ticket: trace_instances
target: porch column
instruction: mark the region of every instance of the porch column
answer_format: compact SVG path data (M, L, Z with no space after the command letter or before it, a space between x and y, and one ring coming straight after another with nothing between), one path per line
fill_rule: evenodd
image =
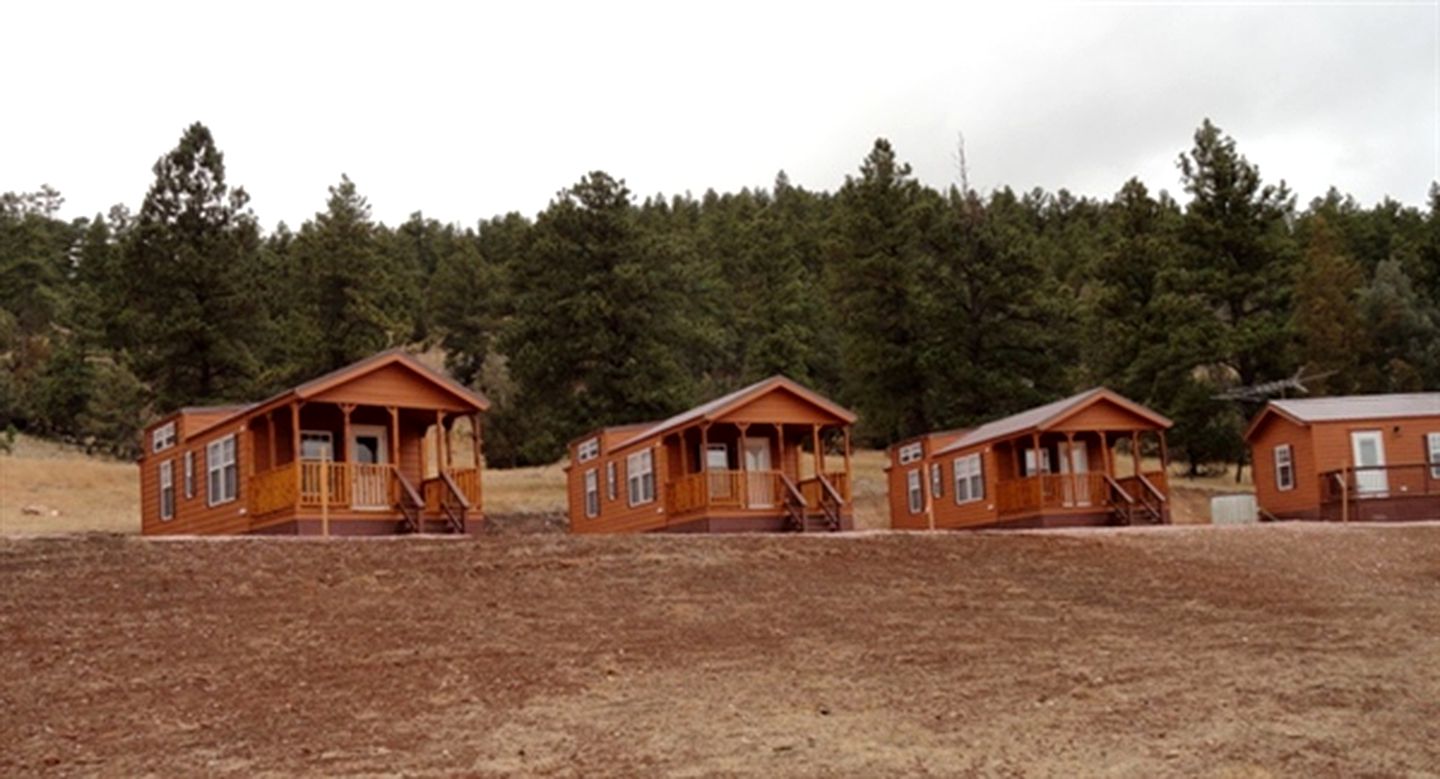
M748 423L737 423L736 427L738 431L737 458L739 462L741 495L742 501L741 505L745 508L750 508L749 476L746 452L746 434L748 427Z
M292 438L292 460L295 479L295 506L298 515L301 500L301 494L302 480L300 450L300 413L301 403L297 401L291 404Z
M1101 444L1102 466L1107 476L1114 478L1113 465L1111 458L1110 443L1108 439L1108 433L1104 431L1100 431L1099 436Z
M1164 430L1158 430L1158 435L1162 468L1168 479L1168 469L1169 465L1168 452Z
M274 422L274 411L273 409L265 415L267 428L268 452L267 470L273 469L277 467L277 447L275 434L276 430Z
M478 474L482 466L482 439L481 416L478 412L471 415L472 432L473 464Z
M399 442L400 431L398 417L398 407L394 406L388 406L387 410L389 414L391 422L390 448L390 462L398 471L400 463L400 440Z
M1073 432L1066 432L1066 450L1067 470L1069 471L1070 491L1070 502L1073 504L1078 504L1079 493L1078 486L1078 475L1076 471L1076 462L1073 455L1075 442Z
M852 451L851 430L848 425L843 429L844 437L844 459L846 478L846 482L843 496L847 502L851 500L852 484L853 480L852 465Z
M699 471L702 475L703 505L708 508L711 498L712 489L708 473L709 469L708 446L708 433L709 423L705 423L700 426L700 466Z
M823 449L821 444L820 425L812 425L812 437L813 441L815 469L817 477L823 477L824 470Z
M1132 456L1134 471L1138 485L1142 472L1142 466L1139 431L1131 431L1132 451Z
M775 428L777 447L778 469L783 475L785 472L785 453L783 429L783 424L776 422L773 426Z
M436 454L437 476L447 467L448 463L446 452L448 442L444 424L444 418L443 411L437 409L436 414Z
M355 459L353 454L350 450L352 434L351 419L351 415L356 407L355 404L341 404L340 408L342 412L343 422L342 445L339 450L343 453L342 462L350 463Z

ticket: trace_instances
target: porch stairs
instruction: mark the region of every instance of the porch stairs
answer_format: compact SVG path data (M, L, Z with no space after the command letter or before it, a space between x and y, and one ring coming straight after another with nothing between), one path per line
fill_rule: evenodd
M426 503L420 492L397 469L396 474L400 487L397 505L402 515L400 532L421 534L431 532L462 534L466 532L466 525L469 503L450 476L442 472L439 477L441 484L439 506L441 517L437 519L425 516Z
M819 480L822 487L822 498L819 506L810 506L796 484L788 476L781 474L784 496L783 504L786 514L787 527L790 531L804 533L827 532L837 532L841 529L840 509L843 502L838 492L823 477Z
M1111 513L1117 523L1126 526L1142 524L1168 524L1169 511L1165 495L1141 475L1136 477L1139 488L1139 495L1133 495L1112 477L1107 475L1105 479L1110 496Z

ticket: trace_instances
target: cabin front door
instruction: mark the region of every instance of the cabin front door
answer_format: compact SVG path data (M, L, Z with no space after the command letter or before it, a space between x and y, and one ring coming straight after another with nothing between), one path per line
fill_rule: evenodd
M385 509L390 507L389 491L390 475L388 464L388 432L384 426L372 425L354 425L352 430L349 450L352 476L352 489L351 506L357 509Z
M1068 507L1079 506L1083 507L1092 505L1088 478L1088 456L1087 447L1082 443L1061 442L1059 446L1060 464L1060 473L1069 475L1072 471L1071 466L1073 461L1073 471L1076 476L1075 480L1063 479L1064 505Z
M1382 433L1376 430L1355 431L1351 434L1355 473L1356 492L1361 496L1374 497L1384 497L1388 492L1388 480L1385 468L1385 457Z
M744 452L747 483L748 507L754 509L773 508L775 504L775 479L772 471L770 440L766 438L745 438L744 443Z

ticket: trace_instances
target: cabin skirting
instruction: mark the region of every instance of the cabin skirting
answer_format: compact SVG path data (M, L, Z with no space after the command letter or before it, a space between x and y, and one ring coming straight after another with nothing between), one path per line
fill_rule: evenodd
M398 535L406 533L402 519L398 516L393 517L385 516L361 519L333 518L329 522L329 535L341 537L357 537ZM251 535L286 536L324 536L324 524L320 518L300 518L286 520L249 530L246 534ZM443 520L431 517L425 517L425 533L446 533ZM484 521L476 517L467 519L466 534L473 535L482 531Z
M752 532L757 533L784 532L790 529L787 520L782 514L772 516L706 516L678 521L663 527L656 528L653 532L683 533L739 533ZM853 530L853 517L841 515L840 530L844 531Z
M997 520L959 526L938 526L936 530L955 530L959 531L1005 529L1036 529L1078 527L1097 527L1117 524L1113 513L1107 510L1099 510L1092 512L1074 512L1033 514L1017 517L1002 518Z
M1349 501L1348 517L1338 502L1324 504L1318 511L1306 516L1282 516L1282 518L1313 519L1328 521L1374 522L1440 520L1440 495L1421 496L1399 496L1384 498L1370 497Z

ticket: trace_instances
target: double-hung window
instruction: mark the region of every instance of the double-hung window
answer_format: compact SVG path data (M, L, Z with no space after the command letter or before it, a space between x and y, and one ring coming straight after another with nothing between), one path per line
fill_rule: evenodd
M585 508L586 516L592 518L598 516L600 511L600 502L598 480L598 471L592 468L584 472Z
M175 503L175 490L173 468L174 460L167 460L159 464L159 511L161 520L169 520L174 517Z
M208 444L206 454L207 480L207 504L212 506L236 500L238 478L235 435L231 434Z
M1427 445L1428 461L1430 465L1430 475L1432 479L1440 479L1440 433L1429 433L1426 437Z
M1274 447L1273 453L1275 473L1275 483L1278 490L1285 491L1292 490L1295 485L1295 475L1293 461L1293 450L1290 444L1284 444Z
M185 452L183 461L184 497L189 500L195 496L195 489L194 450Z
M977 453L957 458L953 462L955 486L955 500L957 504L961 504L983 500L985 492L982 460L981 454Z
M176 441L176 423L172 421L155 429L152 433L152 453L162 451L175 445Z
M913 469L906 472L908 505L911 514L916 514L921 512L923 508L922 479L920 470Z
M655 498L655 485L653 469L653 454L651 450L647 449L631 455L627 459L627 484L629 505L633 506L652 502Z

